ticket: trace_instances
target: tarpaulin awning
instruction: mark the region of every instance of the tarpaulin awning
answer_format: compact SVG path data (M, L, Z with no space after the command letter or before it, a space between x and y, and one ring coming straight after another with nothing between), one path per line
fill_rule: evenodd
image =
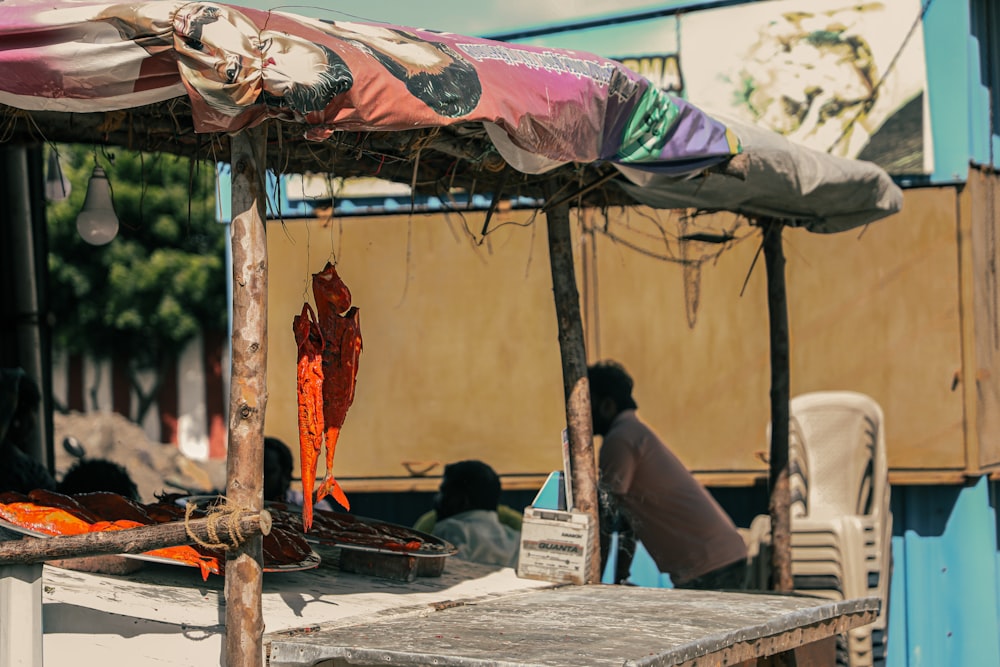
M267 156L274 171L327 171L340 176L377 175L439 191L458 187L486 192L504 189L527 195L578 188L590 181L603 186L580 201L593 205L641 203L659 207L686 207L772 216L819 231L837 231L875 220L900 209L902 194L885 172L869 163L841 159L798 146L773 133L718 118L688 102L663 92L620 63L585 52L512 44L394 25L322 20L220 4L169 0L128 4L58 1L43 4L13 1L0 4L0 98L6 131L0 140L104 143L226 161L227 135L274 118L279 122Z

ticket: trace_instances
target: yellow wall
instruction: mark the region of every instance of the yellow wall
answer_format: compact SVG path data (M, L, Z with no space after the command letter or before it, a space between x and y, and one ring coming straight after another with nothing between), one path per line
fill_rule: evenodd
M338 477L405 476L403 461L448 461L469 457L483 458L503 474L548 472L561 466L559 435L564 423L561 372L544 221L526 212L500 214L490 225L495 229L481 246L471 240L483 224L483 214L353 218L269 223L270 291L267 431L295 447L295 352L290 323L308 292L309 279L336 251L340 271L360 308L364 339L356 401L347 418L335 461ZM578 276L585 317L589 359L616 358L634 374L640 413L660 432L690 468L707 473L738 473L733 479L748 483L763 473L769 406L769 338L763 257L755 261L760 235L729 213L697 219L698 228L735 231L740 240L694 271L661 255L696 257L716 252L721 246L675 242L682 218L675 212L634 209L574 214ZM959 473L966 468L957 192L952 188L908 189L902 213L864 228L834 235L816 235L801 229L785 229L793 394L825 389L849 389L871 394L885 409L890 466L897 475ZM692 302L696 297L695 326L689 328L684 285ZM581 233L597 226L615 235Z
M456 215L440 216L344 218L327 225L318 220L269 223L269 337L267 433L280 437L297 451L295 416L295 347L290 325L310 290L310 274L320 270L336 251L340 274L351 289L360 313L364 339L355 402L348 414L336 455L335 472L344 477L407 475L402 461L449 461L472 457L485 459L501 473L544 472L561 466L562 382L546 242L542 228L505 227L490 235L489 242L477 247L471 241L464 224L480 228L483 216L465 220Z

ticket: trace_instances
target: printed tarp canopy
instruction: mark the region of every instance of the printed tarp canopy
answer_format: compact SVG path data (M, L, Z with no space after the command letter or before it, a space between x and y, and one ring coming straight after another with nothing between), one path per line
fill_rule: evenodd
M49 141L106 144L227 161L228 134L277 118L269 132L268 167L277 172L330 172L340 176L379 176L412 184L433 194L457 190L545 197L546 193L579 194L570 205L624 205L638 203L659 207L722 210L776 218L820 232L841 231L899 211L902 195L885 172L871 163L842 159L794 145L777 134L719 118L662 91L617 62L583 52L512 44L393 25L323 20L228 5L170 0L125 5L61 0L43 3L9 0L0 5L0 97L5 142Z

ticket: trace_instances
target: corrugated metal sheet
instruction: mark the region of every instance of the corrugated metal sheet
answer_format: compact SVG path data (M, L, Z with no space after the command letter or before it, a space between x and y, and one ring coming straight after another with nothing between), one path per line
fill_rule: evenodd
M990 483L985 477L966 487L915 486L894 488L892 496L894 569L889 612L889 637L887 661L888 667L1000 666L1000 558L997 541L996 483Z

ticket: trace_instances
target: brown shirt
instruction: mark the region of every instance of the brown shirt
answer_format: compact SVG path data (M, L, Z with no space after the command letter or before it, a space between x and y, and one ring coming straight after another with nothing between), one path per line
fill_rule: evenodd
M610 493L631 523L636 539L640 540L661 571L668 573L674 583L682 583L747 557L747 548L732 520L705 489L651 429L639 419L634 410L626 410L616 417L604 438L599 455L600 483L602 490Z

